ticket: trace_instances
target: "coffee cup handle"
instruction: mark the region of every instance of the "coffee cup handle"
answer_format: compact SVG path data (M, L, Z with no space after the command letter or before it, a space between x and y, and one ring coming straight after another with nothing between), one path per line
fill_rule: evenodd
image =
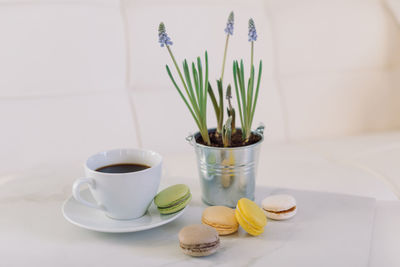
M94 203L88 201L83 198L82 197L80 194L80 187L85 184L88 184L90 188L95 188L96 185L94 180L91 178L82 178L78 179L74 182L72 190L73 196L75 200L88 207L96 209L102 210L104 209L100 206Z

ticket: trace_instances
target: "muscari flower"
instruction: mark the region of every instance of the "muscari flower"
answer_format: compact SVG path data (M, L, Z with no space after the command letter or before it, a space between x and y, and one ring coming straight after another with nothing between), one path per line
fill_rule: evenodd
M231 35L233 35L234 25L234 15L233 11L231 12L230 12L227 22L225 30L224 30L226 34Z
M257 39L257 34L255 26L253 19L249 19L248 28L249 29L248 36L248 41L251 42L256 41Z
M172 45L173 44L169 36L167 35L164 23L162 22L161 22L158 29L159 42L161 47L168 46Z

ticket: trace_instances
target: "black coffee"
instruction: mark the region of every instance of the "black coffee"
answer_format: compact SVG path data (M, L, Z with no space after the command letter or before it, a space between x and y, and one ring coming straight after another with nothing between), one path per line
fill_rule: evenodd
M96 171L106 173L124 173L135 172L150 168L150 166L140 164L130 163L122 163L120 164L116 164L104 166L97 169L96 170Z

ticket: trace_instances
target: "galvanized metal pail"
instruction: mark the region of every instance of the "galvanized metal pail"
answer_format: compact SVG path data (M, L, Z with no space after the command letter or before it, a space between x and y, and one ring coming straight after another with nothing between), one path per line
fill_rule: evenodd
M231 207L235 207L239 199L245 197L254 200L255 185L255 181L258 162L260 147L263 140L263 136L264 126L262 125L252 132L262 138L257 143L247 146L230 148L212 147L196 143L196 138L201 134L198 132L193 135L189 135L186 139L195 149L197 157L197 161L202 191L202 200L209 205L222 205Z

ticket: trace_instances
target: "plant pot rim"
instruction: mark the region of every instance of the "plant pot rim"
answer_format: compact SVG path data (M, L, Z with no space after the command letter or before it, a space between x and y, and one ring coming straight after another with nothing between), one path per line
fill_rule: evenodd
M254 130L253 129L252 133L261 137L262 138L255 143L248 145L241 146L235 147L219 147L209 146L197 143L196 140L196 136L200 135L200 132L198 131L186 137L186 139L191 145L200 147L205 148L219 150L236 150L247 149L256 146L260 145L263 141L264 139L264 135L263 133L264 129L264 125L262 124ZM216 130L216 128L208 128L208 132L213 131L211 130Z

